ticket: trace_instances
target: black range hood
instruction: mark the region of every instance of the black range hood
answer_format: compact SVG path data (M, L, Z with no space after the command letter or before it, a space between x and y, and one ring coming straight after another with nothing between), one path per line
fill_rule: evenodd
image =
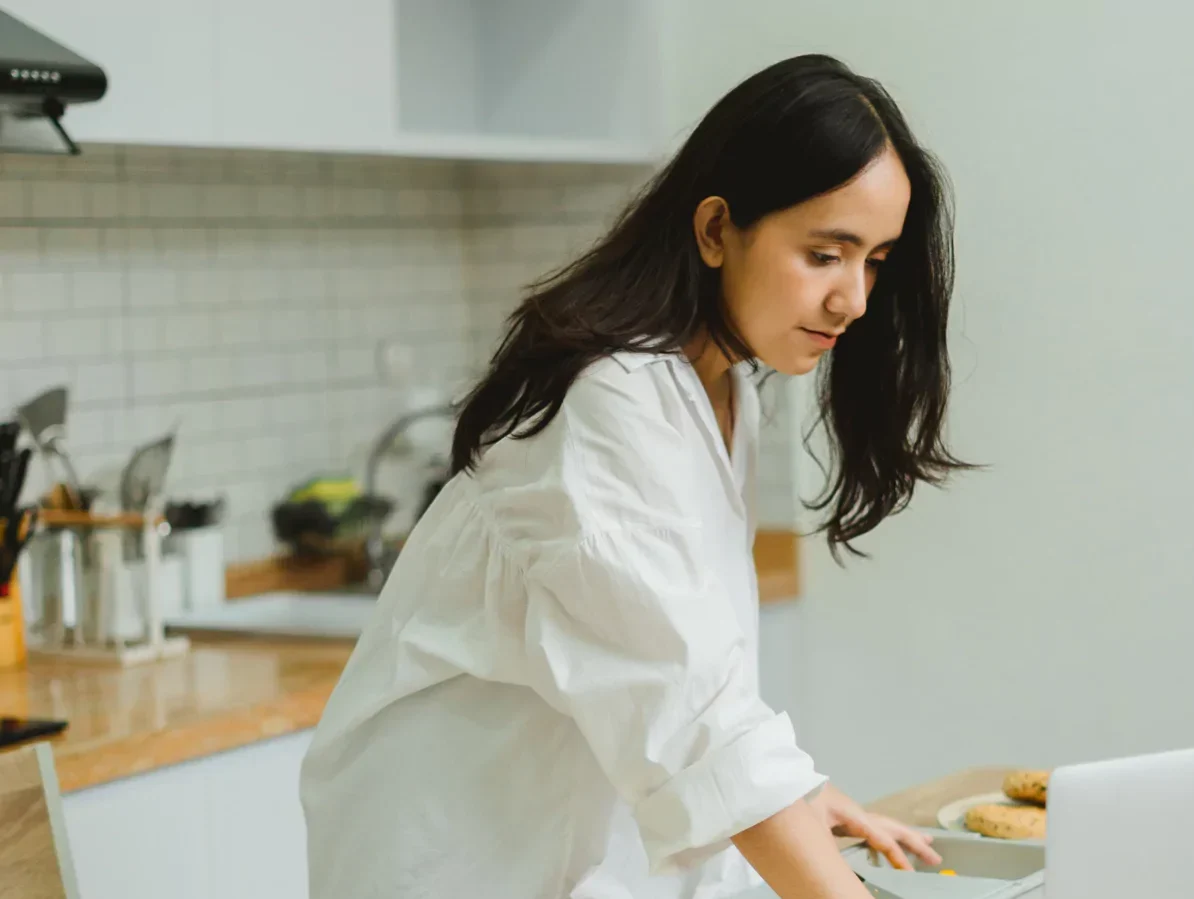
M62 127L61 119L69 105L98 101L107 91L107 77L102 69L6 12L0 9L0 152L79 153L78 147Z

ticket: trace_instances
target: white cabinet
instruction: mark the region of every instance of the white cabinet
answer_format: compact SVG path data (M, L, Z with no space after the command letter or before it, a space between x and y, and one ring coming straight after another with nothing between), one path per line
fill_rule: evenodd
M305 826L298 797L299 766L312 734L306 731L66 795L64 811L82 899L211 899L303 899L307 894Z
M218 143L230 146L385 153L395 149L397 84L393 0L288 0L214 0L216 28L216 127Z
M207 894L205 839L204 792L197 765L181 765L63 796L63 803L69 841L82 899L138 899L168 895L181 899L197 899Z
M108 77L108 92L99 102L69 108L63 123L75 140L98 142L181 145L209 145L215 140L215 93L212 75L215 56L214 23L209 0L5 0L4 9L103 68Z
M206 810L209 896L225 899L305 899L308 894L306 828L298 793L301 762L313 734L304 732L217 756L205 761Z
M660 147L661 42L659 0L397 0L398 117L400 146L411 152L492 158L636 161L651 158Z
M663 54L660 0L291 0L7 0L6 8L104 68L109 77L108 93L100 102L67 110L67 131L81 141L281 149L484 159L584 161L647 161L657 157L665 138L661 105Z

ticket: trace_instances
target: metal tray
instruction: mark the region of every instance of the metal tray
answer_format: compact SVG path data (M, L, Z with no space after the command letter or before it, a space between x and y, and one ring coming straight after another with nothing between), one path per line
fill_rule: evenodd
M1010 899L1042 895L1045 861L1044 842L1031 840L1017 841L992 840L980 836L925 828L921 831L934 837L934 847L944 861L937 867L919 866L916 872L895 871L885 859L864 846L846 850L844 856L855 872L865 880L872 894L880 899ZM957 876L940 875L941 870L953 870Z

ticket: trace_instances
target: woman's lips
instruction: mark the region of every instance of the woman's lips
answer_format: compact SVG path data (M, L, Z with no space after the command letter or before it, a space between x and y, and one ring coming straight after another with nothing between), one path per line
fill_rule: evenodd
M838 334L826 332L818 331L805 328L799 329L806 334L817 346L826 349L830 349L835 346Z

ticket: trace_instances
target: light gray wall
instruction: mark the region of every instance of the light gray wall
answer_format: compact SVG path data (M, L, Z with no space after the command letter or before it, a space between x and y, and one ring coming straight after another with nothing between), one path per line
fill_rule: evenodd
M792 708L803 741L828 772L864 799L963 766L988 762L1039 765L1194 744L1194 705L1189 698L1189 644L1194 632L1194 577L1189 566L1194 478L1188 458L1194 435L1194 318L1189 263L1194 184L1188 161L1194 129L1185 107L1194 70L1189 44L1194 8L1170 2L1089 4L1070 0L976 4L926 0L832 4L750 0L732 8L707 0L671 3L671 125L679 129L739 77L785 55L830 51L889 87L923 140L943 157L957 186L959 276L951 339L956 378L951 431L958 453L991 468L958 480L948 492L921 491L908 511L861 543L875 558L838 569L818 542L808 547L807 597L799 606L765 615L764 679L772 695ZM806 494L819 487L806 458L797 461Z

